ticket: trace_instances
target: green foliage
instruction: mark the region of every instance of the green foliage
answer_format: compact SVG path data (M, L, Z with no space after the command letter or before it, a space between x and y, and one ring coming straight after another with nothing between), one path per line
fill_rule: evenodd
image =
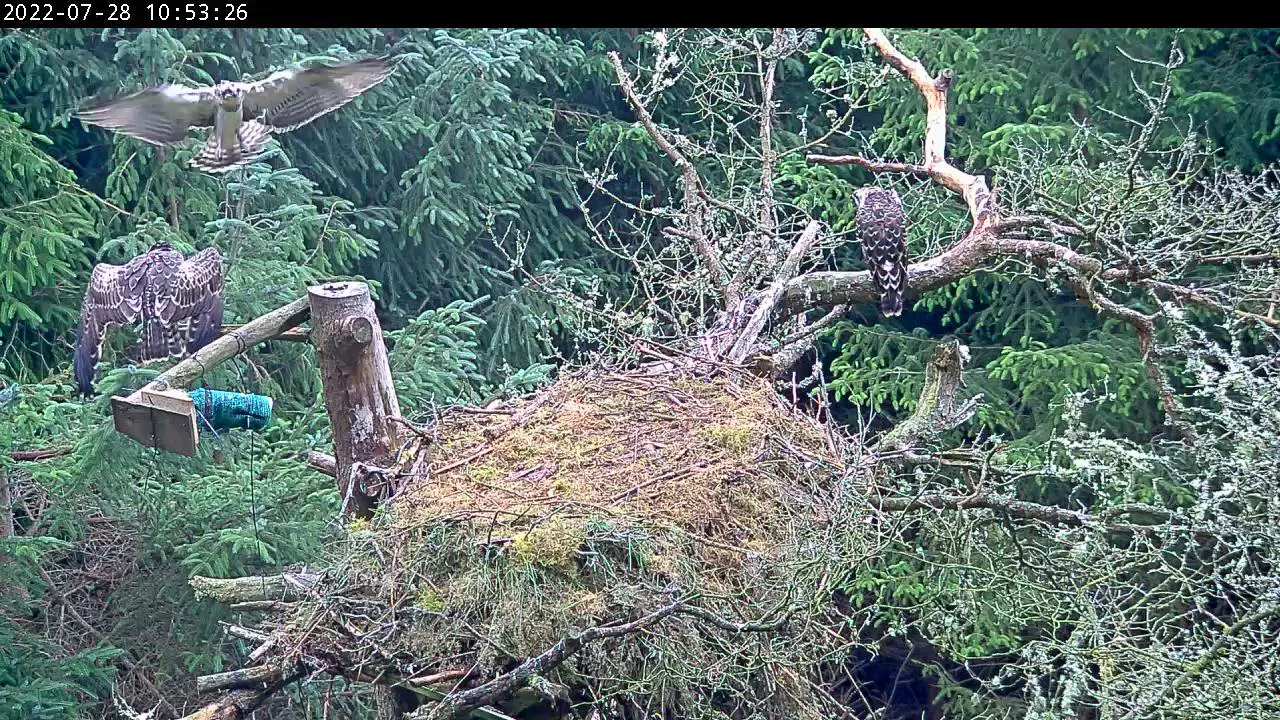
M444 308L429 310L410 321L406 327L387 334L394 347L389 359L398 397L406 407L422 408L430 401L449 403L462 402L475 399L484 379L477 371L477 352L476 331L484 322L471 312L489 298L481 298L472 302L457 301Z
M25 128L19 115L0 109L0 328L4 328L0 346L0 360L18 377L30 380L47 372L48 363L67 356L51 339L73 329L78 317L77 302L68 287L87 266L81 250L83 240L95 230L95 203L76 185L74 175L45 152L52 141Z

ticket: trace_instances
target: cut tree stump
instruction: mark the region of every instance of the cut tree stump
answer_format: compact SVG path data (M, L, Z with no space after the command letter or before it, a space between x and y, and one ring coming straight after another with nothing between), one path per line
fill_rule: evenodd
M392 420L400 415L382 332L366 283L347 281L309 287L312 324L311 335L321 370L325 405L333 431L338 489L343 499L343 514L357 517L372 517L373 509L390 494L386 487L372 487L361 481L372 477L366 472L354 472L363 466L386 467L392 464L402 442L399 426Z

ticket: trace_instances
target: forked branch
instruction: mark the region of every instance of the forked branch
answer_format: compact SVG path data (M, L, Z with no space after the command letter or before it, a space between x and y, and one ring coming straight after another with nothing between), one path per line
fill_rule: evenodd
M818 155L807 156L810 162L832 164L857 164L874 172L886 172L893 171L927 175L943 186L963 197L969 209L973 223L972 235L983 232L988 225L1000 220L984 177L966 173L951 165L946 158L947 95L954 76L952 70L946 68L936 77L931 77L921 62L905 55L892 44L879 28L863 28L863 34L892 67L907 78L920 92L926 103L926 130L924 146L924 163L919 166L894 163L876 163L860 157L826 157Z

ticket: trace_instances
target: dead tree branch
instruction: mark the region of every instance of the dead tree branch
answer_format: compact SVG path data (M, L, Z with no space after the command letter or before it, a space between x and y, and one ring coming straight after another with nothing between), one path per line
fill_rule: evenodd
M331 477L336 477L337 473L337 462L335 456L315 451L309 451L306 456L307 462L309 466L318 471Z
M983 232L988 224L999 219L984 177L967 174L951 165L946 158L947 94L954 76L952 69L945 69L935 78L930 76L922 63L901 53L878 28L863 28L863 34L891 66L914 84L926 102L926 131L923 168L936 182L962 196L971 213L974 234Z
M1077 270L1082 277L1100 276L1104 278L1119 277L1124 271L1104 270L1101 262L1062 245L1041 240L970 236L944 252L908 266L908 296L917 296L923 292L948 285L981 270L993 269L997 261L1004 259L1019 260L1046 267L1062 264ZM876 302L879 296L868 270L858 271L824 271L808 273L790 281L785 290L783 304L789 314L815 307Z
M472 709L504 697L525 684L534 675L544 675L578 652L584 645L598 640L619 637L645 629L678 612L685 603L678 600L634 621L618 625L594 627L579 633L573 633L564 637L549 649L527 660L513 670L479 686L450 696L428 712L418 711L411 716L422 720L456 720Z
M244 720L250 717L253 713L268 697L301 678L306 673L299 672L282 678L262 690L234 690L221 699L202 707L195 712L183 717L179 720Z
M289 342L297 342L310 343L310 335L307 330L295 329L286 330L268 339ZM236 334L235 333L244 329L245 325L241 324L229 324L223 326L218 333L219 337Z
M285 667L277 665L250 667L231 671L201 676L196 679L197 691L202 694L221 690L249 688L254 688L271 684L280 680L285 675Z
M62 448L52 448L48 449L20 451L10 451L8 454L11 459L17 462L30 462L43 460L68 455L72 453L72 449Z
M610 52L609 56L615 70L620 87L630 105L649 135L679 170L683 179L684 204L687 214L688 228L683 228L694 243L695 251L716 288L721 292L726 308L735 306L739 300L731 286L720 261L719 250L710 235L712 231L707 222L703 184L692 162L679 151L663 133L636 93L633 82L617 52Z
M844 316L848 309L847 305L841 304L835 306L826 314L810 325L802 326L799 330L784 338L778 344L780 349L767 360L772 367L771 375L776 379L783 377L785 373L799 362L801 357L812 348L819 332Z
M199 597L210 597L220 603L229 605L264 601L275 602L279 601L288 602L301 596L303 590L315 586L319 580L319 575L311 573L284 573L279 575L269 576L252 576L236 578L214 578L195 576L188 581Z

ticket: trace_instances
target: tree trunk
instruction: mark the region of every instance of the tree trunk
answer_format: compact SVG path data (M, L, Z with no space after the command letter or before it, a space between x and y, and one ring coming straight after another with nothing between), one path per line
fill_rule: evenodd
M334 439L338 488L343 498L343 514L369 518L374 508L388 495L385 487L371 487L360 481L371 476L363 471L365 465L388 467L401 445L399 429L392 419L400 415L380 325L366 283L341 282L309 287L312 322L311 335L316 348L322 375L325 406L331 422Z

